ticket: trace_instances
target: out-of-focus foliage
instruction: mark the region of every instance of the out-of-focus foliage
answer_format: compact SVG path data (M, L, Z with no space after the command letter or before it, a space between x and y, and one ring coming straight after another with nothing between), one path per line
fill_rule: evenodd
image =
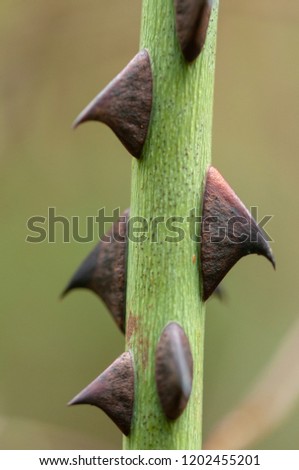
M33 215L47 216L48 207L55 207L57 214L67 217L79 216L82 237L85 230L85 216L96 216L98 209L105 206L109 214L115 206L124 209L129 205L131 158L108 128L97 123L85 125L74 133L70 128L72 120L88 101L128 62L138 49L141 2L136 0L97 0L79 1L55 0L45 2L1 0L0 9L0 92L1 212L2 282L0 332L0 448L119 448L122 442L119 432L104 414L92 407L66 408L66 403L124 350L124 340L101 303L88 291L74 292L62 303L58 298L69 277L96 242L82 243L63 243L61 225L57 224L56 243L31 244L24 242L28 232L25 221ZM274 241L272 245L277 261L276 274L264 259L254 256L243 259L225 279L228 300L222 305L216 299L209 302L206 327L204 426L206 434L224 413L241 399L256 376L271 358L281 338L298 315L297 263L299 140L299 96L298 79L299 3L294 0L284 3L271 0L244 2L232 0L221 3L219 26L214 116L213 163L230 183L247 206L258 206L260 219L267 214L275 215L266 228ZM298 405L278 429L254 446L258 448L298 448L299 410Z

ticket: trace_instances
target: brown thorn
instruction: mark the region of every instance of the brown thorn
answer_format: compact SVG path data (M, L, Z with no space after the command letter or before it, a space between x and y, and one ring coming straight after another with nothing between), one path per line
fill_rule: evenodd
M129 435L130 431L133 412L134 400L134 371L132 358L130 352L126 352L117 359L98 377L68 403L68 405L88 404L96 406L101 409L106 413L125 435Z
M127 224L129 216L129 209L127 209L114 224L112 228L106 237L107 241L102 240L98 244L83 262L72 278L62 294L62 297L72 290L78 288L86 288L92 290L103 300L122 332L125 332L125 321L126 267L127 235Z
M210 167L208 171L205 189L203 207L203 219L201 233L202 237L201 248L201 260L203 280L203 297L206 301L227 273L239 259L246 255L254 253L265 256L272 264L275 269L275 263L273 255L264 233L243 204L225 180L215 168Z
M187 337L181 326L174 322L172 322L165 327L159 340L156 351L156 369L155 373L157 389L161 405L166 417L172 420L178 418L182 413L187 405L192 390L193 372L193 360L189 342Z
M203 48L205 42L212 6L212 0L175 0L176 22L176 27L178 39L184 56L187 62L191 62L197 58Z
M126 67L91 102L79 115L72 126L75 128L80 124L87 121L99 121L105 123L110 127L130 153L135 157L139 159L141 155L143 147L147 134L149 124L152 105L152 76L151 65L149 55L146 49L140 51Z

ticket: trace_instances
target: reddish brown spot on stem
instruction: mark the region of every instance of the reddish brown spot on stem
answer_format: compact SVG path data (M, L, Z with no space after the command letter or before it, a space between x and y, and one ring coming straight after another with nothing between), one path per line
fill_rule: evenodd
M131 337L137 328L138 326L139 320L138 316L133 315L131 311L129 316L127 325L126 334L126 338L128 345L130 342Z
M97 378L82 391L73 399L69 403L69 405L87 404L96 406L103 410L113 421L126 436L130 433L131 424L133 412L134 398L134 373L131 353L127 352L123 354Z
M138 347L139 357L141 357L142 364L143 370L145 370L147 366L148 362L149 348L149 341L148 337L144 331L143 333L139 338Z
M147 133L149 124L152 105L152 74L150 60L148 53L145 49L138 53L119 75L98 95L94 99L80 114L74 122L74 128L85 121L99 121L108 125L114 132L130 153L136 158L140 158Z
M210 0L175 0L176 22L176 27L178 39L184 56L187 62L192 62L199 55L204 45L210 18L212 1Z
M193 360L188 339L182 327L173 321L165 327L159 340L156 351L156 379L157 389L161 405L166 416L170 419L176 419L181 415L187 405L192 390L193 372Z
M275 263L273 255L267 240L263 231L258 225L249 212L231 188L215 168L210 167L208 171L204 196L202 231L201 260L203 280L203 296L204 300L208 299L220 282L228 272L240 258L249 254L254 253L265 256L272 264L275 268Z
M110 242L102 240L98 244L81 265L72 278L62 295L63 296L72 290L78 288L86 288L92 290L103 300L122 332L125 332L125 312L126 290L126 262L127 240L127 223L129 215L129 209L123 213L119 219L113 226L111 230L107 235L107 241L110 237Z

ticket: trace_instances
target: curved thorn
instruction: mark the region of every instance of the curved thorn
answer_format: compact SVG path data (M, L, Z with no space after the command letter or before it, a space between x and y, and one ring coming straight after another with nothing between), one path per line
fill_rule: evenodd
M223 278L239 259L246 255L254 253L265 256L272 264L275 269L275 263L273 254L263 231L231 188L215 168L210 167L208 171L204 196L203 211L201 253L201 260L203 280L203 296L204 300L208 299Z
M156 351L156 369L155 373L157 389L161 405L166 416L170 419L176 419L181 415L187 405L192 390L193 372L193 360L188 339L182 327L173 321L165 327L159 340Z
M102 243L99 243L86 258L75 273L59 297L62 299L72 290L78 288L90 288L92 281L93 276L96 269L99 251Z
M106 413L126 436L130 433L131 424L133 412L134 398L134 373L132 357L130 353L126 352L115 361L98 377L68 403L69 406L81 404L87 404L96 406L101 409Z
M73 276L61 295L63 297L72 290L78 288L86 288L91 290L103 300L122 332L125 332L125 304L126 282L126 262L127 240L127 226L129 215L129 209L127 209L119 218L105 238L110 241L101 240L98 244L83 262Z
M175 0L176 22L176 27L178 39L184 56L187 62L191 62L196 59L202 50L205 42L213 2L210 0Z
M152 105L152 74L150 60L148 52L144 49L138 53L119 75L99 94L90 103L79 115L73 123L74 128L86 121L99 121L108 125L113 131L131 154L136 158L140 158L147 133L149 124Z

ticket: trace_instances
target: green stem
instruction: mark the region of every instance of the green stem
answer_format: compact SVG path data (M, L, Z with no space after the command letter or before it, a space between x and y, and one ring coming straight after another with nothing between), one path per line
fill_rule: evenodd
M202 438L203 356L205 307L201 297L201 285L199 244L192 240L192 223L187 219L193 209L192 221L195 215L201 215L203 187L207 168L210 163L216 35L218 0L214 5L205 46L200 56L191 65L184 62L175 33L174 0L143 0L141 47L149 50L153 74L153 106L149 131L141 161L133 161L132 180L131 216L143 217L148 223L147 240L138 243L129 241L127 291L127 348L133 352L135 372L135 392L133 426L130 436L124 439L124 449L200 449ZM194 364L193 388L188 406L180 417L172 422L165 417L160 405L155 385L155 350L162 330L169 321L176 321L183 327L190 341ZM183 228L184 236L178 241L167 241L164 237L178 238L177 234L168 232L165 222L169 217L176 217L178 227ZM164 221L157 226L153 219L161 216ZM143 235L135 233L135 237Z

